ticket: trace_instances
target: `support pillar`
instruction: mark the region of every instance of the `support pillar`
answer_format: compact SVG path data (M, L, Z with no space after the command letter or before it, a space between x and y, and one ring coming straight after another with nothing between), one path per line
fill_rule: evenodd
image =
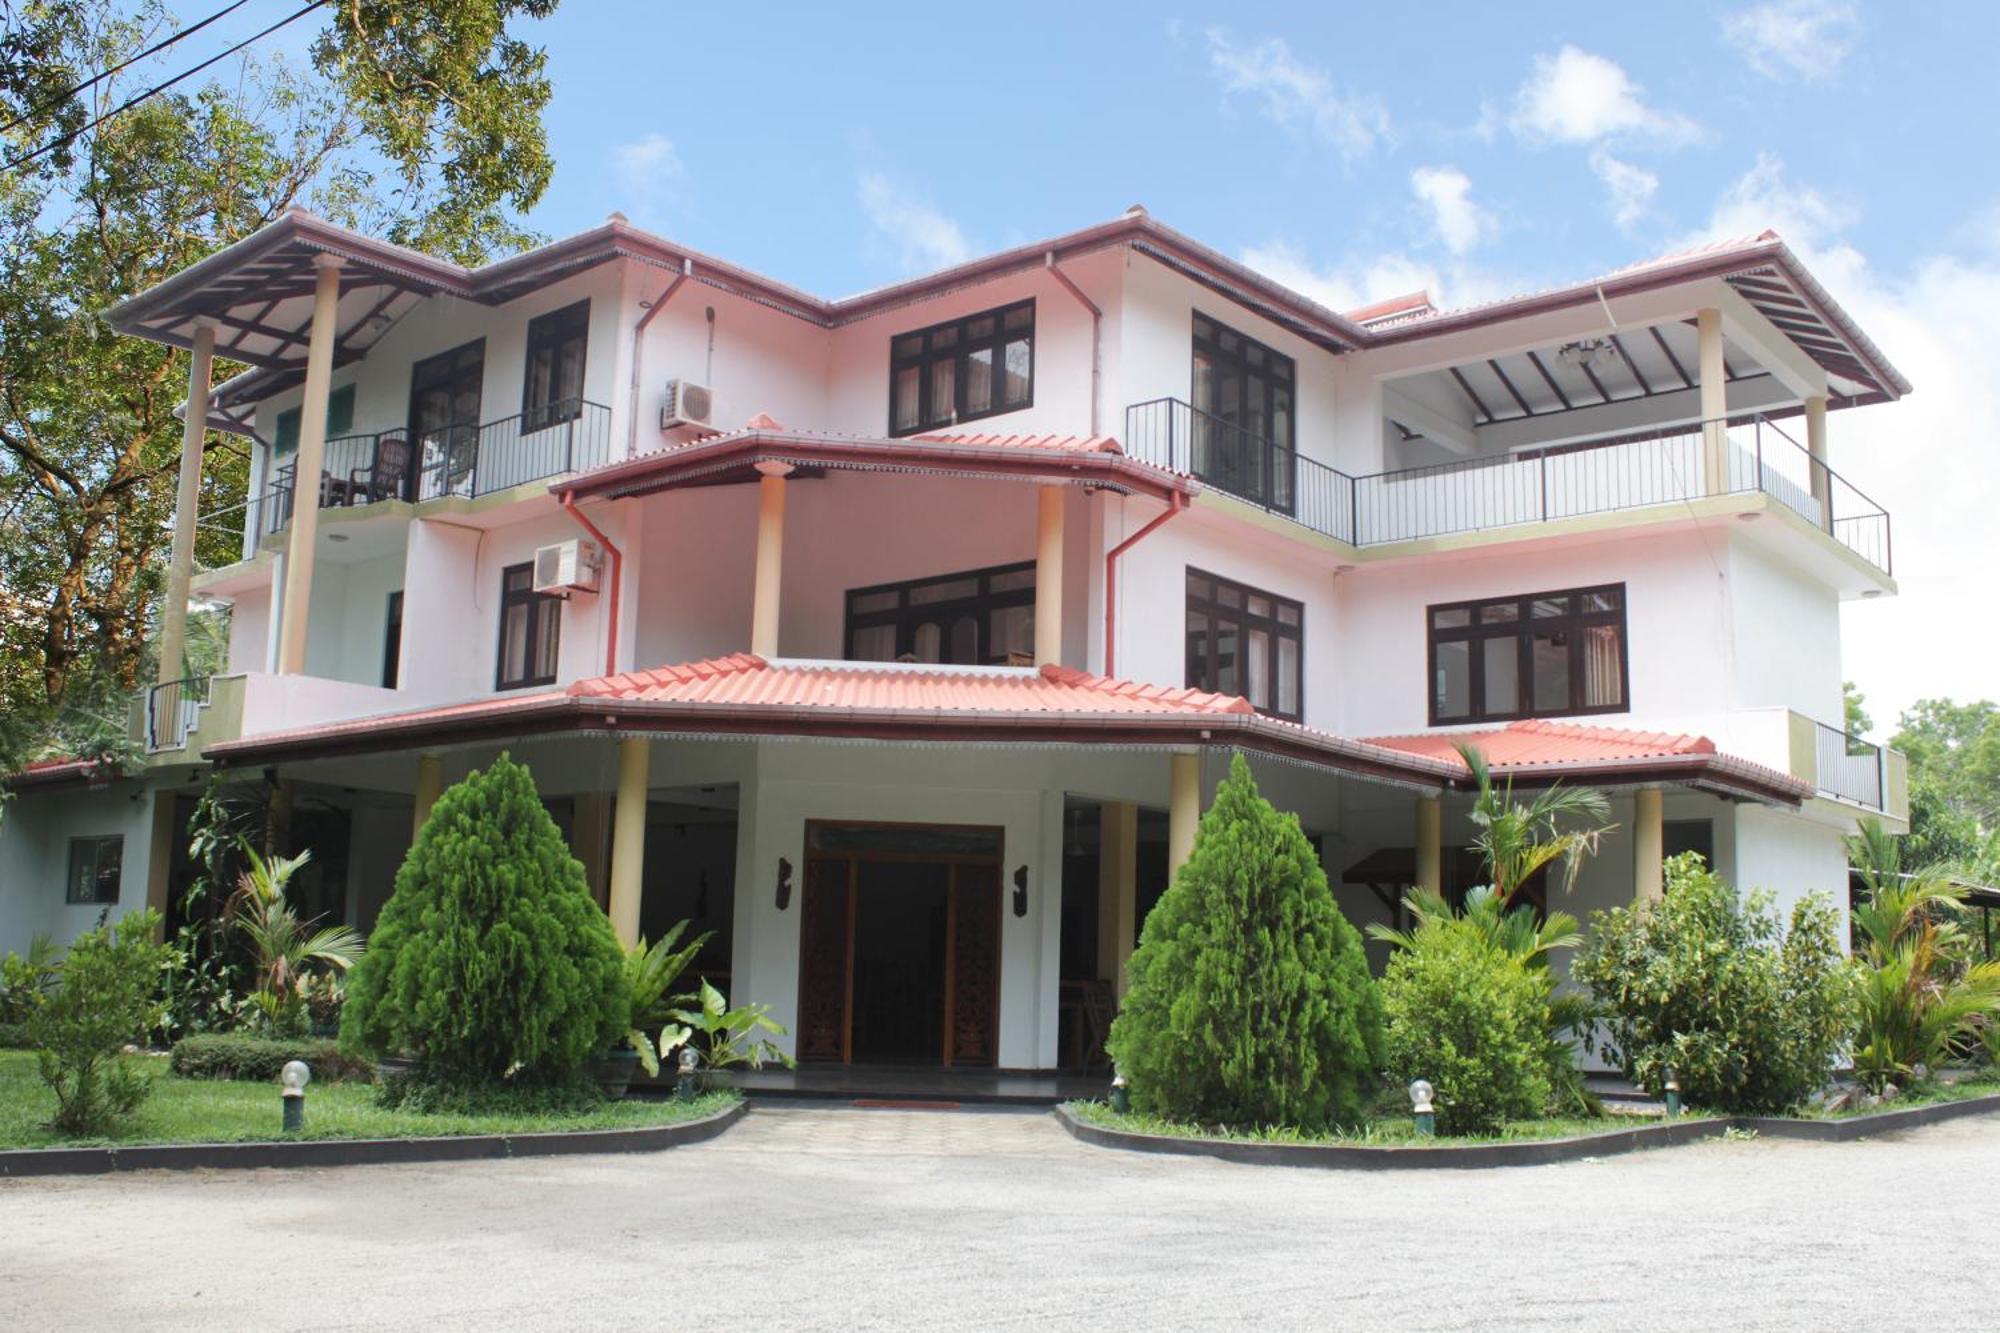
M593 900L608 911L608 874L607 853L611 806L606 794L597 792L582 792L575 796L570 850L583 867Z
M413 804L412 843L420 834L443 787L443 771L441 755L426 754L419 757L414 787Z
M621 944L630 947L639 936L646 827L650 742L643 738L630 738L619 741L619 766L612 839L608 914Z
M791 465L773 462L758 462L755 466L760 475L758 518L752 610L751 652L768 660L778 656L786 478L793 469Z
M307 350L304 396L300 409L299 445L294 459L292 507L288 538L278 664L279 674L302 674L305 668L307 629L325 446L327 411L340 289L340 260L324 253L316 258L316 287Z
M1045 483L1038 488L1037 556L1035 578L1034 637L1034 661L1036 666L1060 664L1062 655L1063 604L1064 511L1065 487Z
M1811 495L1818 505L1821 527L1830 533L1833 525L1832 500L1827 450L1827 398L1823 395L1812 395L1803 400L1809 458Z
M1114 983L1117 996L1122 1000L1128 985L1126 966L1134 950L1138 927L1136 905L1138 806L1123 802L1106 802L1100 807L1098 929L1098 976Z
M1196 753L1175 753L1170 756L1170 789L1168 856L1169 883L1191 856L1201 811L1200 755Z
M165 684L186 676L186 622L197 528L204 445L210 403L215 326L202 319L195 324L190 365L171 554L162 612L157 674L158 683Z
M1663 793L1657 788L1637 790L1634 800L1634 863L1635 901L1661 901L1664 896L1663 862L1664 856Z
M1415 889L1442 894L1442 840L1441 799L1436 796L1418 796L1415 807Z
M1727 436L1727 386L1721 310L1711 308L1697 311L1698 354L1698 385L1702 427L1703 493L1711 495L1724 494L1730 490Z

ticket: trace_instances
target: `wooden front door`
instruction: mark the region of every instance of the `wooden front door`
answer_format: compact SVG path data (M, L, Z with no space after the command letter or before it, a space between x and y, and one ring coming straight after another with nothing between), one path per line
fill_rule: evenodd
M849 1063L884 1058L882 1052L949 1066L991 1066L996 1063L1001 919L1001 830L952 826L814 823L808 825L806 871L801 903L798 1050L800 1060Z

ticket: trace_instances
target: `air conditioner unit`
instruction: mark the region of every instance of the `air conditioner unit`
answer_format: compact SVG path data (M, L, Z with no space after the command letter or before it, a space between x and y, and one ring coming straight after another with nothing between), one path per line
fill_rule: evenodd
M572 592L596 593L603 559L595 542L583 539L573 539L539 548L535 551L533 587L536 593L565 596Z
M660 429L664 431L686 426L708 426L712 420L712 393L707 386L680 379L667 381L660 417Z

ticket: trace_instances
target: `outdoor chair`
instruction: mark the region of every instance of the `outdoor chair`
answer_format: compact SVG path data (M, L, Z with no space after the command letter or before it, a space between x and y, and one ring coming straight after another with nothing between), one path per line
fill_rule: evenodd
M412 455L412 449L408 441L397 435L377 440L372 463L369 467L353 469L349 477L349 504L401 498L406 489Z

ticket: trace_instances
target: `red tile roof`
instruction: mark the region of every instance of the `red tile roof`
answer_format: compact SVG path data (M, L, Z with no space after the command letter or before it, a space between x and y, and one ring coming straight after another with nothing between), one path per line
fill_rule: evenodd
M1677 756L1716 754L1716 745L1706 737L1641 731L1540 720L1524 720L1495 729L1369 738L1371 744L1462 765L1455 748L1459 743L1475 746L1495 769L1567 764L1595 761L1643 760Z
M1041 449L1065 452L1092 452L1123 453L1122 448L1115 439L1105 436L935 433L912 437L927 442L982 447Z

